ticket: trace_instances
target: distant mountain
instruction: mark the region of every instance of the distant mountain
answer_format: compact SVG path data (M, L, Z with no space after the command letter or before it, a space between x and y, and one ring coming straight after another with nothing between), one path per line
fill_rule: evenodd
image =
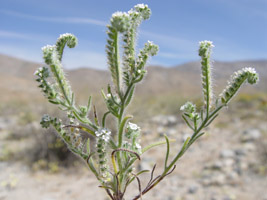
M192 62L169 68L158 66L148 66L148 73L143 84L138 85L137 95L160 95L169 94L174 92L182 96L196 94L200 95L201 84L200 75L200 62ZM4 101L9 99L18 97L23 98L27 98L30 94L32 98L41 97L39 90L36 85L33 74L36 69L43 65L41 64L27 61L0 54L0 100ZM213 72L216 83L214 83L214 87L219 91L224 87L231 74L235 71L244 67L254 67L260 73L260 83L255 87L249 87L245 86L241 91L256 91L267 92L267 60L261 60L257 61L220 62L213 62ZM75 70L67 71L66 73L74 89L77 93L81 93L86 96L91 93L99 92L99 90L106 87L107 83L111 83L108 71L97 70L83 67Z

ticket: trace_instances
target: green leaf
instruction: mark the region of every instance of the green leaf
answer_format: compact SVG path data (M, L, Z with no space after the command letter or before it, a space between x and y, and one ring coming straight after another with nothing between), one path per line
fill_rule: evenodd
M154 147L161 145L166 144L166 140L162 141L156 142L147 146L142 149L142 154ZM173 139L169 139L169 142L174 142L177 140Z
M89 96L87 107L87 116L90 111L92 98L93 97Z
M186 113L182 115L182 117L190 129L191 128L193 131L194 129L188 121L185 116Z
M165 170L167 168L167 164L169 156L170 146L169 137L168 139L167 135L164 135L166 141L167 147L167 149L165 159Z
M86 127L82 126L79 126L82 128L80 129L94 136L96 136L94 131L91 130Z
M112 40L113 41L112 46L107 45L108 58L109 70L110 70L114 86L115 86L117 94L119 94L119 96L121 96L120 91L121 93L121 83L122 75L119 62L119 34L116 30L112 30L114 31L110 38L110 40Z
M132 99L134 92L135 87L133 86L130 91L126 101L125 106L128 106Z
M109 110L108 112L107 112L103 115L102 122L102 127L104 128L105 127L105 123L107 115L111 113Z
M205 126L206 127L208 127L215 119L215 117L216 119L219 114L217 114L211 119L210 120Z
M87 149L86 147L87 151L87 154L90 155L90 138L88 138L87 141Z
M123 135L124 128L129 119L133 118L133 116L129 115L127 116L123 119L119 128L118 139L118 147L120 148L122 147L122 143Z

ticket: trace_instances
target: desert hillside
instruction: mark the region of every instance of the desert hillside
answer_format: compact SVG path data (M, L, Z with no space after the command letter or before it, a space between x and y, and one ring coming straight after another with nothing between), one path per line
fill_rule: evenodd
M148 73L143 83L137 88L137 95L158 95L174 93L178 94L181 96L200 95L201 86L200 81L200 66L199 62L192 62L168 68L159 66L151 66L147 67ZM8 100L10 96L18 95L22 98L26 98L30 95L35 98L37 97L41 97L39 90L37 89L33 74L36 69L42 65L41 63L37 63L26 61L0 54L0 78L1 82L0 87L0 92L6 95L1 95L0 99L1 101ZM246 87L241 91L246 92L256 91L255 89L260 92L267 92L267 60L260 61L250 61L228 62L213 62L214 88L218 93L225 87L227 81L232 73L244 67L253 67L260 73L260 82L256 87ZM111 82L108 71L104 71L85 67L82 67L76 70L67 71L66 73L75 91L86 94L99 92L100 88L105 88L107 84Z
M214 81L213 86L216 94L221 92L233 72L244 67L255 67L260 75L260 82L255 86L245 85L230 106L222 111L220 115L209 128L205 129L205 133L187 152L177 164L176 170L161 183L157 187L154 191L145 196L143 200L248 200L256 199L267 200L266 192L267 182L267 128L266 124L267 116L267 60L260 61L213 62ZM39 123L42 115L48 113L52 116L56 116L64 120L64 115L54 106L48 104L37 87L34 77L34 71L43 64L22 60L4 55L0 55L0 200L74 200L90 199L101 200L105 199L104 194L93 175L77 157L70 153L64 143L53 133L53 129L42 129ZM148 73L143 83L138 85L134 100L127 112L134 116L133 122L141 126L142 148L147 145L164 139L164 134L176 141L171 144L171 157L180 149L183 142L192 132L181 119L179 107L186 101L194 101L198 105L202 105L200 77L200 65L197 61L167 68L160 66L147 66ZM90 93L93 97L93 104L96 105L98 115L101 116L106 110L99 89L106 89L107 84L111 83L109 72L85 67L76 70L66 71L76 96L78 104L85 104ZM156 174L160 173L163 168L164 158L166 147L162 146L148 152L141 157L141 161L136 163L136 170L151 169L157 162ZM133 186L125 199L129 199L138 193L137 184ZM149 175L140 176L143 188L147 183ZM111 126L112 118L107 118L108 127L114 132L115 128ZM93 144L91 150L95 151Z

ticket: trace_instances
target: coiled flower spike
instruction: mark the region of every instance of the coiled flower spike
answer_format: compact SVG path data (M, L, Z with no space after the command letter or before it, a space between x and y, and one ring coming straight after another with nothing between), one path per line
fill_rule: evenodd
M202 76L202 83L204 99L204 102L208 110L212 103L212 95L213 97L212 88L211 67L210 61L210 57L212 49L214 46L211 41L208 41L207 40L199 42L199 55L201 58L201 62L202 68L201 66Z
M61 34L57 40L56 45L56 50L58 54L58 58L61 62L63 53L63 51L66 44L69 48L73 48L77 45L78 41L77 39L73 34L69 33L64 33L66 34Z
M96 138L97 136L97 141L96 146L97 150L96 150L98 155L99 173L101 177L100 177L103 181L107 181L109 177L108 167L107 162L107 157L106 146L108 141L109 141L111 133L112 132L108 130L109 129L101 128L95 132Z
M243 83L247 81L250 85L257 83L259 80L259 76L257 72L256 72L254 68L243 68L243 69L236 72L232 75L231 80L232 81L229 81L227 86L219 96L220 96L221 102L222 103L226 105L232 98L237 92Z
M59 91L61 91L61 92L68 104L70 104L71 98L72 98L72 94L70 86L66 78L65 77L63 69L61 63L62 56L65 45L67 44L68 47L73 48L77 43L77 39L73 34L68 33L64 34L61 34L56 43L56 45L48 45L43 47L42 49L43 53L43 57L45 61L46 64L50 66L50 69L53 74L58 86Z

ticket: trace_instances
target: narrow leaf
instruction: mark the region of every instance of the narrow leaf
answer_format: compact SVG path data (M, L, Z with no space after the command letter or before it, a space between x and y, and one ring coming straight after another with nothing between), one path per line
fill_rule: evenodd
M165 159L165 169L166 169L169 156L170 146L169 137L168 139L167 135L164 135L166 142L167 149Z
M163 141L156 142L147 146L142 149L142 154L154 147L161 145L166 144L166 141L167 140ZM169 142L174 142L177 140L173 139L169 139Z

